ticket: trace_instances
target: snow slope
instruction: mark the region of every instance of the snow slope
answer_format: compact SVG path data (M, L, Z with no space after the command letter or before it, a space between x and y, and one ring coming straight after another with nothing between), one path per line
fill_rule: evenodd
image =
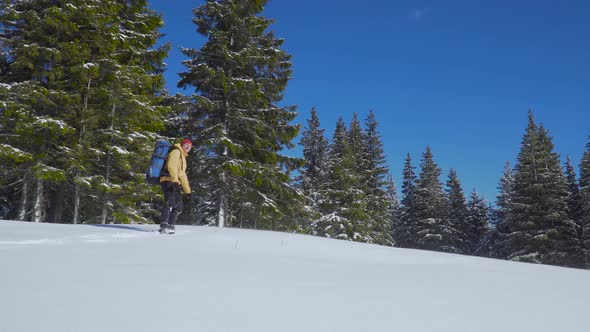
M39 224L0 220L0 331L224 331L275 332L298 331L390 331L421 332L552 331L585 332L590 330L582 320L590 306L590 271L517 263L422 251L391 248L291 234L202 227L180 226L176 235L159 235L155 225L132 226L112 225L107 226Z

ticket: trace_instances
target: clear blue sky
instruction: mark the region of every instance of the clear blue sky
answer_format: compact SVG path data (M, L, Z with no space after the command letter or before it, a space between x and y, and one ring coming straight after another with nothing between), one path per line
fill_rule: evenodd
M514 164L527 122L527 111L532 108L536 120L548 128L563 162L569 154L577 168L590 132L590 4L586 1L522 0L517 1L493 0L482 1L462 0L435 1L407 0L392 1L386 0L271 0L262 15L276 21L271 27L278 37L285 39L284 49L293 56L293 76L285 93L284 105L298 105L297 123L305 123L312 107L316 107L327 136L331 138L336 120L341 115L348 121L356 111L362 120L371 108L378 119L391 171L399 188L404 158L410 152L417 168L425 147L430 144L436 161L444 171L441 180L445 183L450 168L456 169L467 196L474 188L489 200L495 201L497 184L507 160ZM164 40L173 43L165 76L170 92L193 93L176 89L177 73L185 70L179 47L200 48L205 41L195 31L191 10L204 2L194 0L151 0L152 8L162 13L166 23ZM301 155L298 149L291 154Z

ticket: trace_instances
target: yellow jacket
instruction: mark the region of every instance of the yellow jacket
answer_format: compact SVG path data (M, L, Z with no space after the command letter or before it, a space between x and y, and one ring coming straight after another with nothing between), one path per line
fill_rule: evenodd
M189 155L184 151L179 143L177 143L169 154L165 166L168 171L169 176L164 176L160 178L160 182L170 181L174 183L178 183L182 186L183 192L187 194L192 192L191 190L186 172L187 166L186 157Z

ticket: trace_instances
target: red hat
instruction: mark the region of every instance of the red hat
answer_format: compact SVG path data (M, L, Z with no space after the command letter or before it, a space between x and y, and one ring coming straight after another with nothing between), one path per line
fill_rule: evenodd
M181 145L188 144L192 146L193 144L191 140L187 138L186 138L181 141Z

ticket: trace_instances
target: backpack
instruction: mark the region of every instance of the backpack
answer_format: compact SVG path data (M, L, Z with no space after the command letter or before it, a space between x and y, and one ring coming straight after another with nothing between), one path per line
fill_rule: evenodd
M169 152L171 151L172 145L170 142L164 139L161 139L156 142L155 146L154 151L151 157L150 163L146 172L146 179L149 184L156 185L160 183L160 178L164 172L165 174L164 166L168 156Z

